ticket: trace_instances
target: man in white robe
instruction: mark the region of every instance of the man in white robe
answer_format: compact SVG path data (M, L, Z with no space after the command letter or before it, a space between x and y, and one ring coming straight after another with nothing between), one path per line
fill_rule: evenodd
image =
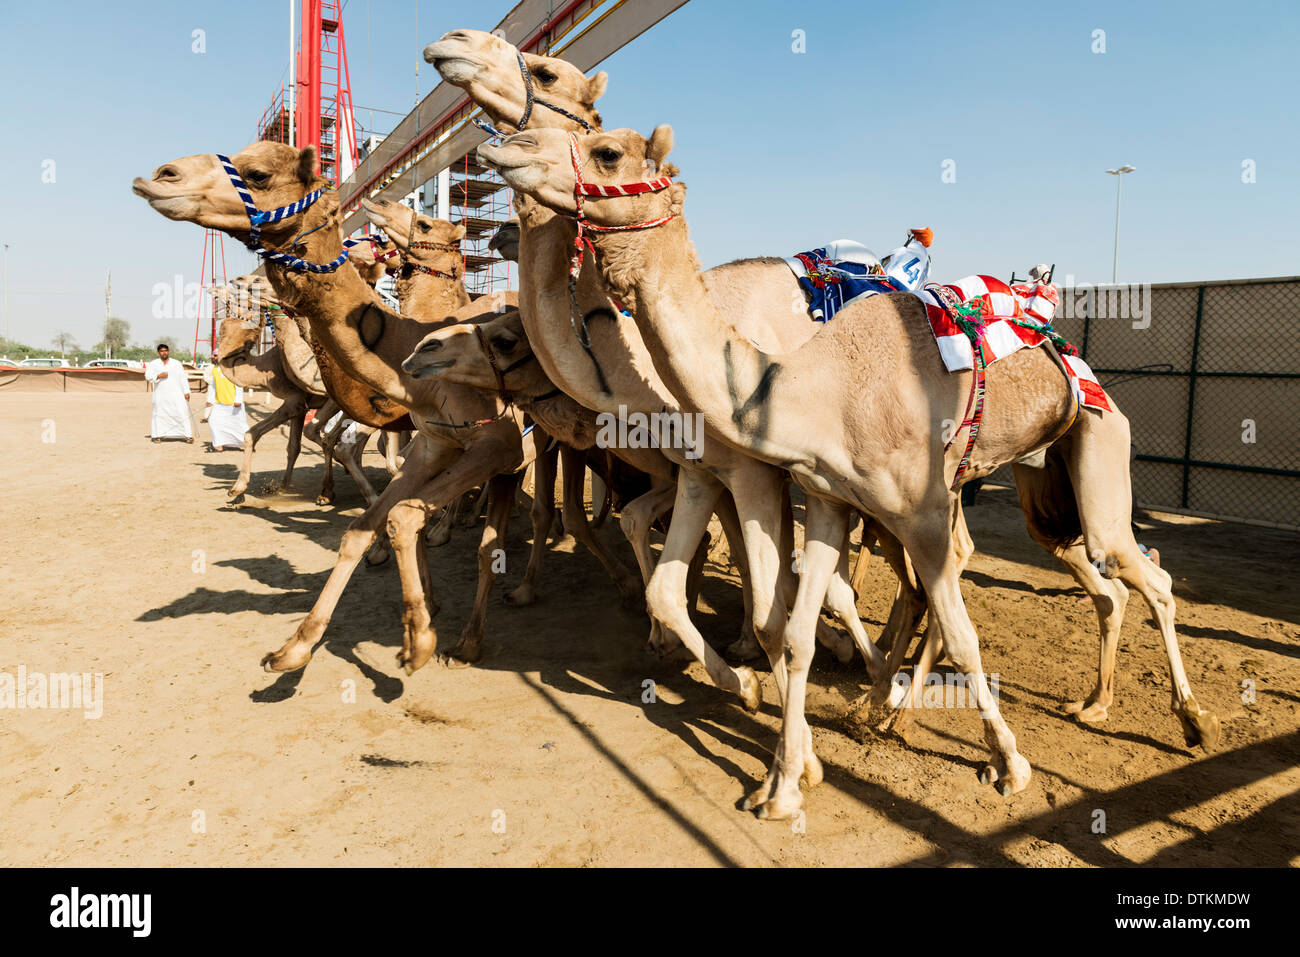
M168 345L160 344L157 348L159 358L151 361L145 366L146 380L153 384L151 436L153 442L159 442L163 438L182 438L189 443L193 442L192 421L189 409L190 389L187 373L179 361L170 359Z
M203 373L209 387L203 419L210 426L212 451L218 452L227 450L242 451L245 433L248 428L243 405L242 388L236 385L225 376L219 365L213 364Z

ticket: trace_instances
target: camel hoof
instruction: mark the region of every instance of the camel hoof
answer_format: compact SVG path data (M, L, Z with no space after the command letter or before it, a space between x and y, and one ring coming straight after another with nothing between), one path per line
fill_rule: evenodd
M282 673L295 671L304 667L310 661L311 653L309 649L305 654L297 655L289 651L283 650L265 655L261 661L262 668L269 673Z
M1029 763L1021 755L1015 754L1007 768L1001 768L991 763L984 767L979 776L981 783L995 787L1004 798L1023 790L1027 787L1032 773Z
M236 507L245 504L245 494L242 492L228 496L228 505Z
M449 528L438 526L428 536L426 540L429 547L442 547L449 543L451 539L451 532Z
M800 780L807 788L814 788L824 780L824 769L819 759L810 752L806 760Z
M517 588L504 594L503 599L508 606L521 607L532 605L537 601L537 594L535 588L529 583L525 582L520 584Z
M1183 727L1185 741L1188 747L1200 746L1207 752L1213 751L1220 741L1221 729L1218 717L1212 712L1200 708L1193 699L1188 699L1183 709L1176 712Z
M440 662L446 667L452 669L458 669L470 667L479 660L481 653L481 636L469 637L463 635L456 645L448 651L439 655Z
M1093 724L1103 722L1108 719L1108 707L1097 702L1077 701L1068 703L1062 708L1065 713L1074 715L1076 720L1085 724Z
M318 495L314 502L318 506L328 506L334 504L334 495Z
M409 676L421 668L433 658L436 639L430 635L412 639L411 645L414 650L409 651L404 647L397 655L397 662Z
M371 568L378 567L386 563L389 559L390 555L389 550L385 547L380 547L376 546L367 552L364 559L366 565Z
M762 653L761 647L752 633L747 632L728 646L724 652L727 657L733 660L745 661L757 659Z
M803 804L803 798L802 793L795 790L795 796L789 798L778 795L756 807L756 816L759 820L776 821L788 820L796 816Z
M741 685L739 693L745 710L750 713L756 713L760 708L762 701L761 685L757 675L752 669L746 666L741 666L735 670L740 679Z

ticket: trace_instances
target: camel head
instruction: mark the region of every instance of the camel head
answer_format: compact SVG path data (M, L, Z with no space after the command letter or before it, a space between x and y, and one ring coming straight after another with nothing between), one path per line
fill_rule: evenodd
M422 260L420 253L440 246L451 252L451 246L459 259L459 244L466 233L465 226L453 224L448 221L416 213L406 205L386 200L361 199L360 204L369 221L378 229L382 229L403 255Z
M488 246L489 250L496 252L505 260L513 262L519 262L520 224L518 217L513 217L498 228L489 241Z
M476 150L480 161L497 170L510 188L530 196L555 211L571 216L577 213L575 190L577 180L572 159L570 133L551 129L536 129L506 137L499 145L484 143ZM627 185L676 175L677 168L665 160L673 145L673 133L670 126L659 126L648 139L629 129L576 136L583 184L603 186ZM660 191L608 197L585 196L583 215L595 225L621 226L638 223L664 216L680 214L685 196L685 184L676 183Z
M487 391L495 391L498 387L498 380L473 323L456 323L442 328L426 336L402 364L403 371L417 379L437 378ZM508 309L479 323L478 327L492 352L498 369L503 370L507 387L518 385L517 372L525 371L522 366L528 365L535 376L537 372L527 362L532 350L523 328L522 319L517 309Z
M466 29L450 32L424 49L424 58L437 69L444 80L463 89L498 124L514 128L526 110L526 91L518 60L518 49L495 34ZM605 91L608 75L602 71L589 78L571 63L557 58L524 53L524 59L532 79L534 98L568 111L598 129L602 121L593 104ZM529 128L552 126L568 129L579 127L560 113L534 105Z
M192 222L240 237L247 234L250 226L248 214L235 189L215 154L201 154L179 158L157 168L149 181L140 176L133 181L133 192L145 199L155 211L172 220ZM312 146L300 151L285 144L259 140L231 158L259 210L269 210L292 203L328 183L316 175L316 152ZM269 240L290 236L300 230L300 215L263 227L263 234ZM334 198L327 193L322 202Z

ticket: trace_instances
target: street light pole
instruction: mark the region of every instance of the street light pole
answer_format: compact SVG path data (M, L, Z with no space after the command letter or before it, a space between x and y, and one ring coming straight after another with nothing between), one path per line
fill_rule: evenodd
M1134 171L1136 167L1125 165L1115 169L1109 169L1104 172L1116 176L1117 182L1117 192L1112 278L1112 286L1117 284L1118 245L1120 216L1122 175Z

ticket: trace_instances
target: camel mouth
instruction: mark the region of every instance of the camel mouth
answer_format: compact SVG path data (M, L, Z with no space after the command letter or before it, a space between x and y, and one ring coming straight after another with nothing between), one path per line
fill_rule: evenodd
M436 69L443 79L454 84L470 82L482 71L482 64L477 60L467 55L462 46L454 41L440 40L425 47L423 54L424 60Z
M485 142L478 147L476 151L478 158L486 164L500 171L516 169L532 165L536 162L535 158L515 148L502 145L494 145Z
M152 209L171 220L187 220L196 215L200 205L197 195L185 193L164 195L157 188L157 184L142 178L137 178L133 181L132 192L146 200Z
M455 364L456 359L442 359L417 365L404 363L404 370L415 379L431 378L448 369Z
M378 227L384 227L388 225L390 221L386 213L385 208L370 200L362 198L359 203L365 213L372 224Z

